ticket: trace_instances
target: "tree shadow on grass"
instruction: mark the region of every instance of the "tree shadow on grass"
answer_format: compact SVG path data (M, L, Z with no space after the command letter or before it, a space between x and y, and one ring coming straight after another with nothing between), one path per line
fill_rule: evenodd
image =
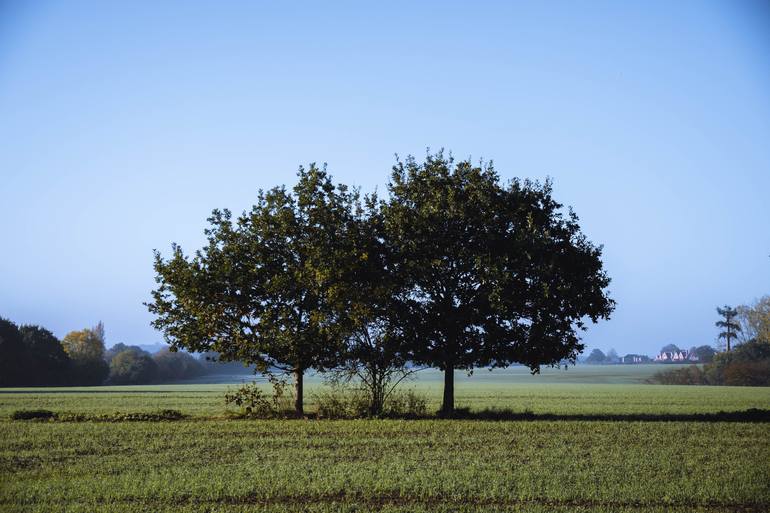
M486 409L478 411L472 411L467 408L456 409L451 417L439 417L468 420L499 421L613 421L626 422L630 421L649 422L679 422L683 421L704 422L742 422L763 423L770 422L770 410L753 408L739 411L722 411L710 413L632 413L623 414L603 413L584 413L566 414L523 412L506 409Z

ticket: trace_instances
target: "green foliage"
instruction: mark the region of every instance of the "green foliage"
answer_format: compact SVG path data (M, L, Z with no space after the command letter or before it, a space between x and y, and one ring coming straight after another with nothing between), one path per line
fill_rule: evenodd
M364 390L360 388L348 388L340 386L333 386L321 390L314 394L313 400L316 406L316 415L322 419L347 419L360 418L368 416L370 412L370 401L368 396Z
M699 365L688 365L687 367L660 371L650 378L650 383L657 383L667 385L705 385L710 384L707 373Z
M126 349L115 355L110 362L109 367L109 383L118 385L141 384L151 383L158 378L158 367L151 355L141 350L133 349Z
M667 344L661 348L661 353L675 353L681 351L681 350L677 345L673 344Z
M698 363L709 363L713 360L717 353L717 352L712 346L708 345L702 345L691 349L691 352L695 354L698 358Z
M275 411L269 397L256 382L244 385L233 391L228 391L225 395L225 405L234 405L239 408L242 415L246 415L267 418L273 416Z
M13 322L0 318L0 386L54 386L66 384L71 382L72 372L72 364L61 343L51 332L39 326L25 325L19 327Z
M718 338L726 340L726 349L728 352L732 349L731 345L731 341L737 338L739 332L741 332L741 327L736 318L739 312L734 308L727 305L721 308L717 307L717 313L724 318L716 322L715 325L723 330L719 333Z
M542 365L556 365L565 360L573 361L582 348L578 334L587 324L609 316L614 305L605 292L610 280L602 269L601 250L581 234L576 215L551 198L551 185L515 180L503 186L491 166L475 167L468 161L457 163L438 152L419 165L412 157L394 167L385 203L333 184L325 169L300 169L298 183L290 192L281 186L259 194L255 207L234 220L228 210L215 210L209 219L208 244L190 257L174 244L169 260L156 253L155 268L158 286L148 307L155 316L153 324L173 347L199 351L218 351L222 360L236 360L257 365L258 370L277 369L295 374L297 413L302 413L302 378L306 369L342 368L369 386L370 410L378 411L409 360L447 371L445 407L452 410L452 370L523 363L536 373Z
M158 369L158 379L161 381L174 381L194 378L203 374L204 369L200 362L187 352L181 351L171 351L166 348L152 355Z
M23 337L16 324L6 319L0 318L0 386L17 386L26 382L26 374L29 368L29 358L24 345Z
M738 333L739 338L744 342L755 340L770 342L770 295L766 295L749 305L742 305L737 308L737 314L736 319L741 328Z
M152 324L163 333L172 347L200 351L216 350L223 361L236 360L257 365L260 371L275 368L294 373L297 384L295 409L302 413L302 375L307 368L322 369L336 364L344 325L335 308L345 267L342 263L347 257L344 233L354 196L343 186L334 187L327 172L312 165L306 170L300 167L298 183L291 192L279 187L260 193L256 205L235 220L227 210L215 210L209 219L208 244L191 258L186 257L179 246L174 245L172 257L166 261L156 252L155 264L158 286L148 307L156 317Z
M770 343L757 340L752 341L741 344L731 351L718 353L713 357L713 361L701 367L692 365L691 368L659 372L650 381L665 384L694 385L760 386L770 386Z
M422 418L427 416L427 398L413 390L399 391L392 393L385 399L381 411L373 413L370 407L370 397L367 389L360 387L337 386L326 387L314 394L314 399L317 417L323 419L349 419L373 417L392 418Z
M394 166L384 213L387 237L398 251L397 268L408 288L402 299L402 325L411 332L414 361L446 371L444 411L453 410L453 370L487 366L504 366L518 361L537 372L541 365L555 365L564 360L574 361L583 347L577 333L585 327L584 319L608 318L614 304L605 293L610 280L602 269L601 248L591 244L580 231L577 216L571 211L562 213L562 205L553 200L551 184L514 180L503 186L492 166L475 166L469 161L455 162L440 152L419 163L410 157Z
M770 359L762 359L764 360L735 362L725 365L721 370L721 374L724 385L733 386L770 386Z
M285 381L271 375L269 380L272 386L272 395L267 394L261 385L255 382L245 384L234 390L228 390L224 396L226 405L234 405L239 407L239 416L257 418L270 418L286 416L291 410L292 397Z
M29 367L25 384L38 386L45 385L63 385L68 383L70 368L70 360L61 343L50 331L40 326L28 325L22 325L20 330L28 357Z
M603 364L606 360L606 356L602 350L598 349L593 349L589 355L586 359L586 363L591 364Z
M385 402L383 409L382 416L386 418L425 418L428 414L427 406L428 401L426 396L417 392L413 389L402 391L398 391L390 395Z
M349 327L348 336L340 354L339 362L329 377L330 381L340 384L348 384L355 382L360 391L366 395L368 404L368 415L379 416L383 414L386 402L400 383L411 376L417 369L407 365L412 351L399 315L400 299L405 290L401 273L397 272L394 249L386 236L381 205L374 196L364 198L363 202L356 201L352 218L347 231L348 263L342 286L344 291L338 305L344 312Z

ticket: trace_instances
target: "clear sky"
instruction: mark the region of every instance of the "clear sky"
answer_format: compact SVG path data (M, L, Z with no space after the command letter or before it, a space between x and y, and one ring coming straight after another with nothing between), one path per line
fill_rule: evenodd
M574 207L590 240L605 245L605 260L618 306L612 320L592 328L583 338L590 347L652 353L670 341L684 347L715 342L716 305L745 303L770 292L770 3L761 1L565 2L375 2L104 2L0 0L0 314L17 322L43 324L59 336L104 320L109 343L146 344L161 341L143 304L153 287L152 249L168 252L172 240L192 251L202 244L206 216L217 206L240 212L253 204L258 189L293 182L298 165L325 161L337 180L369 190L384 188L395 154L423 156L426 148L447 148L457 156L492 159L502 177L554 178L556 199Z

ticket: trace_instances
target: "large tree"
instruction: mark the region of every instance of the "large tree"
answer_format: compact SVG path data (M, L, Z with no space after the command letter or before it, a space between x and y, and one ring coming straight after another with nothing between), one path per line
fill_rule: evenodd
M325 170L312 165L307 169L300 168L297 185L290 192L281 186L259 194L257 205L234 220L228 210L215 210L209 220L211 226L206 231L209 243L192 257L185 256L181 247L174 245L172 257L166 261L156 252L155 265L158 286L148 307L156 317L152 325L161 330L172 348L183 348L194 351L217 351L221 361L240 361L256 365L260 371L277 370L293 374L295 386L295 410L300 416L303 412L303 376L307 369L323 369L336 364L345 326L335 307L342 289L339 285L346 268L345 232L355 195L343 186L335 186Z
M413 360L436 367L444 372L443 414L454 412L454 372L481 366L503 366L516 362L527 365L535 373L543 365L556 365L565 359L573 362L583 347L577 332L585 328L586 318L595 322L610 315L614 305L605 292L610 280L602 269L601 248L590 243L579 229L577 216L552 198L552 185L516 180L503 185L491 165L477 166L468 161L457 162L440 152L419 163L412 157L395 164L388 187L390 195L384 211L387 236L399 250L399 268L410 289L404 301L402 325L410 330L414 343Z

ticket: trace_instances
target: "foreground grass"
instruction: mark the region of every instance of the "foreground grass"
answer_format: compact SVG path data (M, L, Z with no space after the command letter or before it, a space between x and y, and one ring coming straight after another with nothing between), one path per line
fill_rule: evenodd
M598 512L633 511L768 511L770 505L770 423L676 422L396 420L321 421L295 420L250 421L221 419L223 387L184 387L138 387L84 391L0 393L0 511L321 511L534 511L575 511ZM458 404L486 408L503 408L540 413L700 413L770 407L770 389L609 385L507 385L487 383L459 389ZM8 420L13 409L42 407L59 412L107 413L179 409L190 418L174 422L37 422ZM418 383L436 406L441 388Z
M577 422L385 421L185 421L132 424L81 423L77 424L6 422L0 451L3 479L1 506L6 511L51 511L66 506L68 511L237 511L258 506L283 512L307 508L320 511L352 510L357 505L365 510L385 506L404 511L427 509L452 511L473 505L494 509L619 511L625 509L690 510L696 508L731 511L737 508L764 512L770 505L770 447L767 443L770 430L766 424Z

